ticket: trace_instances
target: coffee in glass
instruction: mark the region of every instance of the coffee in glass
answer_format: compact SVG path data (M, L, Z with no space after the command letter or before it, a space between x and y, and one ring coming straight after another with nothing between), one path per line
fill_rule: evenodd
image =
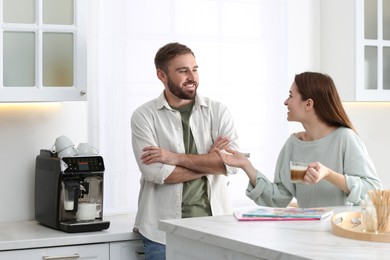
M300 162L290 161L290 166L291 182L296 183L304 183L304 181L303 180L306 173L308 167L308 163L304 163Z

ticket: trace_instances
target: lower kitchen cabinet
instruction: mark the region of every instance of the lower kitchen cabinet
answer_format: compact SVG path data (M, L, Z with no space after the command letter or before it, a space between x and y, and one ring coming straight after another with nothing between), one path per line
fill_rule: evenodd
M27 249L4 251L0 251L0 260L61 260L88 260L141 260L145 259L142 240L133 240L129 241L113 242L107 243L91 244L74 246L52 247L32 249Z
M63 259L71 260L75 259L80 260L109 260L109 243L101 243L103 244L81 245L77 246L55 247L44 248L34 249L30 249L10 251L4 251L0 252L0 260L27 260L25 259L34 260L56 260Z
M131 241L115 242L110 243L110 260L141 260L145 259L143 243L142 240L135 240Z

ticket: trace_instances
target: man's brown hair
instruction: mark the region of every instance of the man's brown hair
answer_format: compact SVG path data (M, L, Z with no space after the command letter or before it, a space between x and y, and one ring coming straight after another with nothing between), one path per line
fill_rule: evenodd
M154 61L156 69L160 69L166 73L168 72L168 62L177 56L190 53L191 54L195 57L195 56L191 49L185 45L176 42L172 43L169 43L164 46L160 48L156 54Z

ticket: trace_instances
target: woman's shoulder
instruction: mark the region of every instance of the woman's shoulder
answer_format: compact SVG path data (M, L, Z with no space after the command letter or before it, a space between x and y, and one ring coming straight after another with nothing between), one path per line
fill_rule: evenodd
M357 133L353 130L349 128L343 127L338 127L334 132L333 137L334 135L333 141L335 142L339 142L347 144L355 144L361 146L363 145L364 147L364 143L363 141Z
M301 143L302 140L305 144L307 142L312 143L316 143L321 142L319 143L326 142L327 140L331 140L334 141L336 137L336 139L350 139L359 140L360 138L355 132L355 131L349 128L343 127L338 127L328 134L318 139L314 140L310 139L305 131L298 132L291 134L290 138L289 139L290 141L297 142Z
M335 135L349 137L347 136L352 137L358 137L358 136L355 131L349 128L345 127L338 127L334 132Z

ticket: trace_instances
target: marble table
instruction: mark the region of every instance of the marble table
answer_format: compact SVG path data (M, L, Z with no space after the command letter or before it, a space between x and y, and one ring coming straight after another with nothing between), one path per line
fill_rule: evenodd
M241 260L246 259L352 259L390 259L390 243L363 241L339 237L331 234L331 216L322 220L304 221L254 221L248 222L237 221L233 215L167 220L159 221L159 228L167 233L167 259L237 259ZM340 212L360 211L360 207L333 207L335 213Z

